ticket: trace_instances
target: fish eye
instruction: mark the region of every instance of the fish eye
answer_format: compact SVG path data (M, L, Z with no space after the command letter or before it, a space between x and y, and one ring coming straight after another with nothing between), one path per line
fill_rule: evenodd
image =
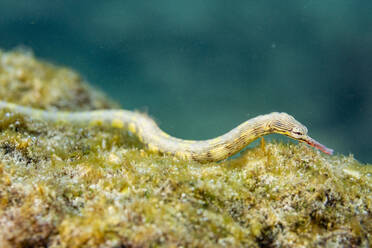
M292 133L296 134L297 135L303 135L304 134L299 128L295 127L292 129Z

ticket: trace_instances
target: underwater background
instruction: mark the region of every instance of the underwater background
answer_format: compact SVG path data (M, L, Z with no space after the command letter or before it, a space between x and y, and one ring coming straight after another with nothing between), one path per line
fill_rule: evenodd
M361 162L372 163L372 1L325 0L321 1L299 0L281 1L224 1L220 0L188 1L167 0L151 1L49 1L45 0L27 1L0 0L0 48L8 50L21 46L32 49L37 57L72 68L82 74L86 80L118 102L126 109L136 109L147 112L157 121L162 129L175 136L188 139L206 139L222 134L249 118L274 111L287 112L308 127L310 136L339 153L346 154L352 153ZM271 135L270 138L289 140L279 135Z

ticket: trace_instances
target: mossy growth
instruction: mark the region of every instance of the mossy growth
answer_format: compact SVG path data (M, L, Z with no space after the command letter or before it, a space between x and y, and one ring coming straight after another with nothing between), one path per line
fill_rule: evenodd
M0 247L203 247L368 247L372 242L372 166L360 164L352 155L328 156L301 144L268 143L246 151L236 158L218 163L200 164L196 162L182 161L170 156L151 154L130 134L108 127L93 127L73 126L66 123L48 123L36 120L2 109L0 118ZM115 106L85 85L77 74L65 68L61 68L36 60L31 53L17 52L0 52L0 99L37 107L75 110L103 108ZM46 92L50 92L59 97L48 97Z

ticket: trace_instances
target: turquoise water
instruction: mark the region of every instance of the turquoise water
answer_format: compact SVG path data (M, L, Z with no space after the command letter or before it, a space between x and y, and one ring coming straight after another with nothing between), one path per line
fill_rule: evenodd
M353 153L356 158L364 162L372 162L372 18L372 1L327 0L319 1L264 1L177 1L173 0L161 1L26 1L0 0L0 48L9 49L22 45L32 48L37 56L75 69L84 75L86 79L122 104L123 108L144 110L154 117L164 130L175 136L191 139L209 138L223 133L249 118L274 111L288 112L308 127L311 136L339 153L346 154ZM272 136L278 140L282 136Z

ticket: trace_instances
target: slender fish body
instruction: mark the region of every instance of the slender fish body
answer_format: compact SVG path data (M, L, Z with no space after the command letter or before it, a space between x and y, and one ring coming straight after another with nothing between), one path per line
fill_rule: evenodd
M204 163L223 160L239 152L250 143L261 136L273 133L279 133L308 144L328 154L332 154L333 150L328 148L311 138L307 134L307 128L296 120L289 114L275 112L250 119L223 135L212 139L196 141L197 140L186 140L173 137L162 131L152 119L146 115L139 113L126 110L102 110L79 112L47 111L18 105L2 101L0 101L0 109L5 109L28 116L32 118L46 121L55 122L62 121L74 124L89 125L110 125L115 128L124 129L129 131L135 135L150 151L173 155L181 159L192 160Z

